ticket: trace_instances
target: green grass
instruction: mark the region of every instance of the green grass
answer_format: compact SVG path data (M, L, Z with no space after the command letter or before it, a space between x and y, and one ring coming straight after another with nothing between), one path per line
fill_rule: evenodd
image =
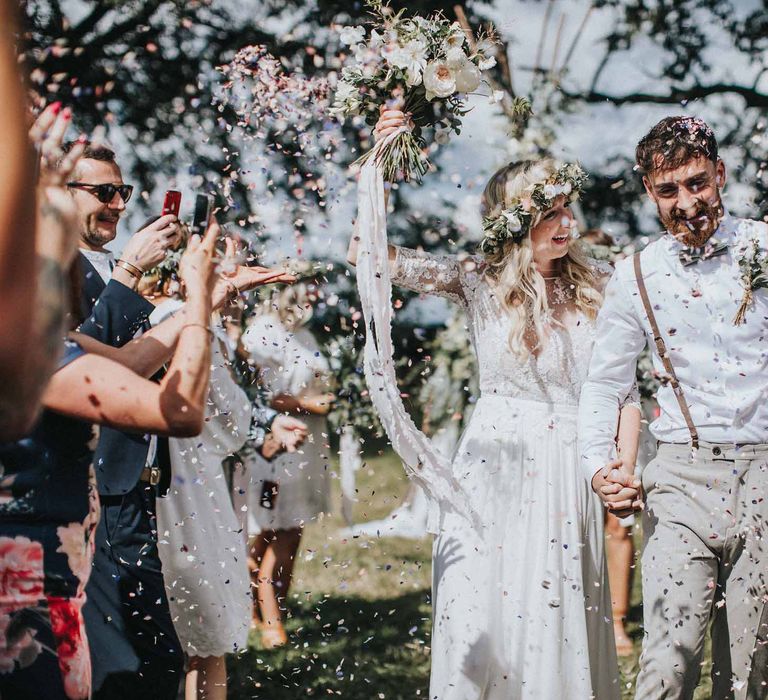
M253 634L249 650L238 658L229 661L229 698L285 700L312 697L340 697L352 700L400 700L428 697L430 634L430 570L431 538L415 541L398 538L366 539L344 539L338 534L344 523L338 515L307 527L296 566L286 625L290 641L285 648L268 651L260 648L257 636ZM368 460L358 475L359 502L356 507L355 522L379 519L397 507L408 488L407 480L398 461L391 452ZM628 630L635 644L636 655L621 662L623 700L632 699L641 639L640 577L636 574ZM702 681L695 698L701 700L711 697L708 662L702 669Z

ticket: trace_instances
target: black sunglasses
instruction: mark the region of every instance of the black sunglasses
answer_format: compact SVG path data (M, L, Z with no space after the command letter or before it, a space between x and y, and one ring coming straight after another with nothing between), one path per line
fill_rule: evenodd
M94 184L79 182L71 182L67 183L68 187L83 189L96 197L101 203L106 204L110 203L117 192L125 204L128 202L132 196L133 186L128 184L116 185L110 183L100 184Z

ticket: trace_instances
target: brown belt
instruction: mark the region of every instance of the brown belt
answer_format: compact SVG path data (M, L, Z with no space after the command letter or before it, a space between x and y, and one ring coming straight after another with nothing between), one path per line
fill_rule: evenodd
M148 483L153 486L157 486L159 484L161 476L161 470L157 467L147 467L145 466L142 471L140 476L140 480Z

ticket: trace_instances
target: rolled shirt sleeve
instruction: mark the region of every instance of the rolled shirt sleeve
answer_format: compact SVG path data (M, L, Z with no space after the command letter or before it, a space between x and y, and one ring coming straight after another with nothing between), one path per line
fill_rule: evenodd
M621 262L606 288L604 302L598 316L595 340L587 379L581 391L579 406L579 443L582 466L586 477L590 483L595 473L615 457L615 438L617 431L620 407L632 394L635 384L637 357L646 345L646 335L643 324L639 319L628 288L629 283L626 273L631 271L629 260Z

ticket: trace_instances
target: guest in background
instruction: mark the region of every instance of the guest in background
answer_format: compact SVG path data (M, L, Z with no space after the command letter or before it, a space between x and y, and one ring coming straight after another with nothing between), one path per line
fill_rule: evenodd
M261 307L243 334L242 344L260 370L260 380L271 396L271 407L300 417L309 429L308 439L297 453L282 455L269 462L257 455L246 458L250 475L248 531L250 536L251 575L255 593L253 624L261 627L262 640L267 649L287 643L281 608L290 588L295 557L299 547L304 525L329 509L330 478L327 415L334 397L328 393L329 366L307 324L312 316L313 305L318 298L319 289L315 280L303 281L279 291Z
M254 422L261 420L263 412L253 409L248 398L234 381L224 344L224 332L218 317L212 325L211 350L211 375L206 404L206 415L201 434L193 438L171 438L168 445L173 476L167 496L159 500L157 506L159 550L172 620L187 659L186 699L225 700L227 685L225 655L246 648L248 634L251 600L249 586L246 545L232 503L222 461L243 446ZM182 289L178 275L177 252L173 252L157 267L144 275L138 289L157 307L149 318L154 326L184 306ZM304 425L290 416L273 417L272 427L294 450L306 434ZM269 456L275 454L279 445L271 440L258 446ZM186 245L186 228L182 223L179 244ZM269 281L291 282L291 276L281 275Z

